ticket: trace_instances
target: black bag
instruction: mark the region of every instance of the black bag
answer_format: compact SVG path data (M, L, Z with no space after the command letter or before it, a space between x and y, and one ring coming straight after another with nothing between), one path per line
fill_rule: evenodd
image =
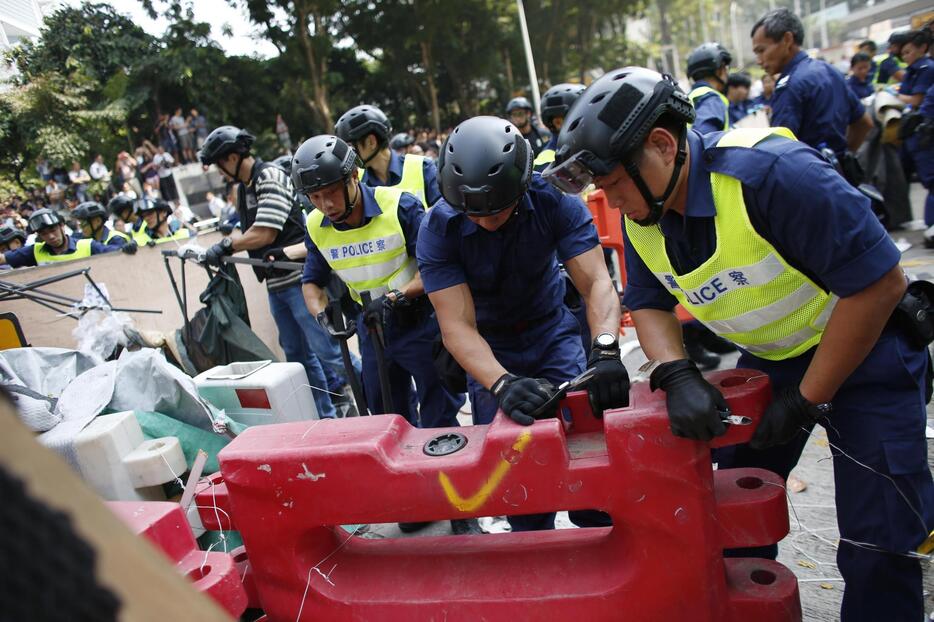
M917 348L925 348L934 341L934 283L922 280L910 282L904 295L893 313L893 318L903 329L911 344Z

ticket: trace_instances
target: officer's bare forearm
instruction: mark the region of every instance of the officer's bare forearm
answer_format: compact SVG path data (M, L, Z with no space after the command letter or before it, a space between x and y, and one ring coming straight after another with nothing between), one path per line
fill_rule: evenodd
M801 394L812 403L830 402L842 384L863 361L876 343L892 312L904 293L906 286L904 275L900 267L896 266L879 280L862 291L838 301L831 315L820 343L800 385Z
M661 362L667 362L686 358L680 321L673 312L654 309L642 309L631 313L640 344L647 358Z
M868 134L873 129L874 124L868 112L864 112L864 115L854 123L848 126L846 134L847 146L848 150L852 152L856 152L862 144Z
M284 255L290 259L304 259L307 255L307 248L303 242L294 244L283 248Z
M417 271L413 279L400 288L399 289L407 299L411 300L425 294L424 285L419 272Z
M588 325L592 336L607 333L618 335L620 320L620 300L605 265L602 247L597 246L592 249L566 262L565 266L572 280L586 303Z
M328 298L326 293L323 288L313 283L306 283L302 285L302 291L306 306L311 315L315 317L321 312L326 309L328 302Z
M232 239L232 248L234 252L246 250L260 249L272 243L278 235L278 231L274 228L253 225L240 236Z
M921 93L912 95L904 94L898 94L898 99L905 103L914 107L919 107L925 95Z

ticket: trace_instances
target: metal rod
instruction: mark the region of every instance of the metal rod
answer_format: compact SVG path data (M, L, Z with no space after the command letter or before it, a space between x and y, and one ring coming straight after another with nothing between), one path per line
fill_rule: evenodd
M304 268L304 263L298 262L276 261L266 261L261 259L242 257L227 256L223 258L224 263L243 264L261 267L272 268L276 268L288 270L299 270Z
M97 285L95 281L90 277L89 273L85 272L84 275L85 277L101 298L106 302L107 306L112 308L113 306L109 299Z
M358 415L363 416L368 415L367 403L365 398L365 394L360 384L360 381L353 366L348 343L349 335L345 337L336 337L340 346L343 363L354 398L357 406ZM346 327L343 314L341 310L341 304L339 300L332 300L329 304L335 329L339 332L346 333Z
M186 339L190 334L188 317L184 312L185 308L180 294L174 274L171 269L169 262L169 257L172 255L167 255L163 254L166 269L168 273L173 290L180 308L183 312L184 327Z
M382 412L386 414L395 412L392 402L391 390L388 369L385 357L385 343L382 323L380 321L366 326L374 351L377 361L377 365L382 401ZM364 313L372 300L369 292L361 292L361 299L363 303Z
M521 31L532 92L533 104L536 117L540 117L540 95L536 71L535 69L523 2L522 0L516 0Z

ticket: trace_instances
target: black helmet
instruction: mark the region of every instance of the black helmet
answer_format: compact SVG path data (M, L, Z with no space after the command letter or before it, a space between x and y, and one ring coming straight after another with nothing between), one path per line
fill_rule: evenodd
M679 152L673 177L664 195L658 198L651 195L631 157L637 153L655 122L665 113L685 125L694 121L696 111L672 77L639 67L627 67L609 72L589 86L566 116L557 141L556 160L541 173L554 185L565 192L580 193L597 176L607 175L619 164L623 164L652 210L661 214L661 207L670 195L686 154L686 131L680 131Z
M387 143L392 131L391 125L387 117L379 108L369 105L361 105L353 108L342 115L336 123L334 133L343 141L349 144L353 144L371 134L375 134L381 146Z
M415 143L414 137L407 133L397 133L392 138L389 143L391 149L396 150L403 149Z
M446 140L441 150L438 162L440 191L447 203L457 210L471 215L486 216L495 214L514 205L527 190L532 174L533 153L528 142L514 125L497 117L479 116L467 120L458 125Z
M230 153L237 153L247 155L254 141L255 137L245 130L228 125L215 128L208 136L198 153L198 157L202 164L206 166L213 164Z
M108 204L108 211L119 218L122 218L122 213L129 208L131 211L131 215L135 213L136 209L135 200L126 196L118 195L111 199Z
M62 223L61 218L58 213L46 208L36 210L29 218L28 223L30 232L35 233L47 228L53 227Z
M142 215L144 213L156 210L160 210L170 214L172 213L172 206L160 198L151 199L147 198L136 200L135 207L136 211Z
M687 74L691 80L697 80L709 75L713 75L724 65L729 66L732 61L732 57L728 50L719 43L715 42L706 42L694 49L689 55L687 61Z
M2 225L0 228L0 244L7 244L14 239L19 238L24 244L26 239L26 234L20 229L11 225Z
M524 97L515 97L509 101L506 107L506 115L510 114L513 110L520 109L525 109L529 111L533 111L533 108L530 102Z
M286 172L289 176L291 173L292 159L291 155L286 154L278 157L273 160L272 164Z
M559 131L554 126L553 122L555 118L566 116L571 106L585 89L584 85L578 84L564 83L553 86L545 92L542 99L541 118L546 127L553 132Z
M345 141L333 135L319 135L305 141L293 155L291 176L294 189L301 194L307 194L348 178L358 163L357 154Z
M99 217L103 220L107 220L108 212L99 202L93 201L87 201L81 203L72 211L72 215L77 219L83 221L88 221L94 217Z

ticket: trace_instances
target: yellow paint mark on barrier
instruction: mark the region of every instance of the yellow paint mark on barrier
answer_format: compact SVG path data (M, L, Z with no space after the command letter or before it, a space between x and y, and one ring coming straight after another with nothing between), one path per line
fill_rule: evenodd
M471 512L481 507L500 484L513 463L505 459L501 459L491 474L477 492L466 498L461 497L448 477L444 472L439 472L438 477L441 486L451 504L457 509L463 512ZM531 440L531 434L530 430L523 430L511 448L511 450L520 454Z

